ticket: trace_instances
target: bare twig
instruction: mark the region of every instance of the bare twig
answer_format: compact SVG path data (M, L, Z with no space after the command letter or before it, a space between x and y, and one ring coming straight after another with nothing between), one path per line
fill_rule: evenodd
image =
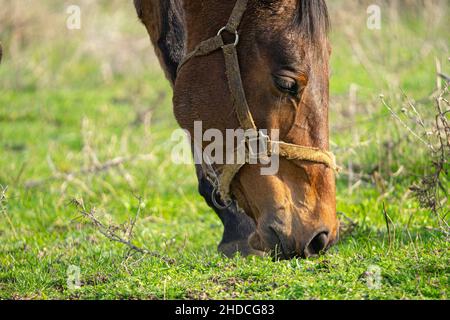
M144 154L142 155L121 157L117 157L100 164L96 165L89 166L89 167L66 173L65 172L61 172L55 169L53 175L47 178L36 180L30 180L25 182L25 188L34 188L53 181L63 180L67 181L71 181L74 177L92 174L96 174L107 171L114 168L118 167L127 162L139 160L148 160L153 159L153 155L149 154Z
M412 112L410 115L405 112L410 120L415 122L418 126L419 131L412 129L386 102L381 95L382 103L401 124L416 138L428 148L429 165L424 169L425 173L419 181L411 185L410 189L415 197L419 202L422 208L429 209L437 218L443 233L450 237L450 227L445 217L449 214L448 204L449 198L447 187L449 172L448 160L450 159L450 125L448 119L448 115L450 112L450 104L446 97L449 93L448 83L445 87L438 91L438 95L435 99L435 115L433 120L425 122L413 102L403 92L403 96L407 99L407 103Z
M448 205L448 191L446 187L448 176L448 160L450 157L450 125L446 116L450 111L450 103L443 96L448 93L448 85L440 94L435 103L436 109L436 114L434 124L434 128L432 128L433 136L437 138L436 146L431 154L431 173L424 175L419 182L412 185L410 189L418 200L423 208L429 208L438 218L442 230L448 237L450 234L450 227L448 223L445 219L449 212Z
M440 77L448 83L450 83L450 76L447 75L443 73L438 73L439 78Z
M393 107L389 106L385 100L383 95L380 95L380 99L381 99L383 105L389 110L393 117L397 120L416 138L426 146L432 150L433 152L434 150L434 149L432 145L417 134L413 129L408 126L392 108Z
M133 229L136 222L136 218L140 211L138 208L136 215L129 223L127 227L122 226L110 225L106 225L96 218L94 209L87 210L82 200L73 199L72 204L76 207L78 211L84 218L88 219L97 230L103 235L110 240L116 242L126 245L128 247L129 251L133 251L159 259L169 264L172 264L176 262L175 259L167 257L162 255L157 252L151 251L145 248L139 247L132 243ZM139 209L141 206L141 201L139 197ZM121 235L122 232L125 236L125 237Z
M137 218L139 215L141 210L142 204L142 198L138 196L135 197L139 200L138 207L138 208L134 217L130 220L127 232L126 233L128 240L130 241L132 240L134 227L136 223Z

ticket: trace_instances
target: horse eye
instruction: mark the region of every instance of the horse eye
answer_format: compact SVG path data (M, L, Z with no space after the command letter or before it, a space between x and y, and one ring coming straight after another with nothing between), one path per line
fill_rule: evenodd
M293 95L297 95L299 91L299 87L297 81L294 79L289 77L283 76L274 76L274 81L276 86L280 91Z

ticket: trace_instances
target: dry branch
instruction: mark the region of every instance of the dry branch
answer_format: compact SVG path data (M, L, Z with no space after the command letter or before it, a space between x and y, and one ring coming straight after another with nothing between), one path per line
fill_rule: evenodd
M447 75L443 73L438 73L438 76L447 82L450 83L450 76Z
M449 93L448 83L445 88L441 90L438 96L435 100L435 114L434 119L428 127L412 102L408 98L408 105L412 112L412 116L408 119L419 125L420 132L409 126L387 103L382 96L381 99L382 103L391 113L414 137L427 146L430 166L424 169L425 173L418 182L414 183L410 188L416 198L419 202L422 208L429 209L437 218L443 233L450 237L450 227L446 219L449 212L448 206L449 198L449 194L447 188L449 173L450 145L450 125L447 117L450 112L450 104L446 97Z
M176 263L175 259L164 256L157 252L153 251L137 246L132 243L133 231L137 217L140 214L141 200L139 197L139 205L135 216L129 222L127 226L107 225L96 218L94 209L87 210L82 200L73 199L71 202L77 209L80 214L85 218L90 221L93 226L103 235L110 240L116 242L126 245L129 249L129 251L133 251L159 259L169 264Z
M405 129L409 131L409 133L417 139L427 147L434 151L433 145L426 141L416 133L413 129L408 126L386 101L383 95L381 95L380 98L383 105L389 110L392 115Z
M436 107L437 113L435 117L435 126L433 129L438 141L437 146L431 156L431 164L432 172L422 177L419 183L412 185L410 189L419 201L422 207L430 209L434 214L438 216L442 231L448 236L450 236L450 227L447 222L446 218L449 212L448 206L449 194L446 185L449 174L449 166L448 161L450 157L450 125L446 116L450 111L450 103L443 96L448 93L448 86L445 89L436 100Z
M54 168L53 169L53 175L47 178L35 180L30 180L25 182L25 188L34 188L53 181L60 181L58 180L70 181L74 179L75 177L92 174L96 174L107 171L111 169L119 167L125 163L138 160L149 160L153 159L153 155L149 154L142 155L122 157L118 157L107 161L103 163L95 164L86 168L85 168L70 172L61 172Z

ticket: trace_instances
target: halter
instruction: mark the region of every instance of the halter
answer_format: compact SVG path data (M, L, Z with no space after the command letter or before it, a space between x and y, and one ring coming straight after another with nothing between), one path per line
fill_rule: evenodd
M261 136L258 131L248 105L242 81L236 46L240 43L238 28L241 22L247 7L248 0L237 0L234 8L227 24L218 31L217 35L202 42L194 48L194 50L186 55L179 65L178 71L190 60L195 57L199 57L208 55L220 49L222 49L224 55L228 85L238 120L242 129L254 131L256 136ZM338 172L334 154L328 151L317 148L297 145L279 141L271 141L266 135L264 138L267 142L267 150L271 150L272 152L289 160L299 160L322 164ZM245 164L224 164L221 168L220 173L216 171L211 164L206 164L202 162L202 167L206 177L214 187L213 200L218 207L223 207L215 201L218 194L223 200L229 204L231 203L231 193L230 189L232 181L242 167L248 163L248 158ZM235 35L235 39L233 43L227 44L224 41L222 35L226 31Z

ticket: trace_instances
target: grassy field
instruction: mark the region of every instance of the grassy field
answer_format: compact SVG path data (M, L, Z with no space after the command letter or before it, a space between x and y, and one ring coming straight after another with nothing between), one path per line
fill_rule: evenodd
M0 39L5 50L0 75L0 299L277 299L448 299L450 284L450 244L442 229L450 217L439 219L433 211L422 207L409 188L431 169L430 151L394 118L378 97L383 94L386 103L399 113L412 101L428 126L434 119L434 99L445 83L437 80L436 71L450 73L448 21L448 1L379 1L382 11L382 30L366 29L367 5L348 0L330 1L333 51L331 89L331 137L333 148L344 171L338 178L338 210L354 221L355 225L328 254L314 259L273 262L270 258L224 259L215 249L221 238L222 224L198 195L194 167L172 164L170 135L177 126L172 115L170 88L157 64L144 29L136 20L131 1L77 1L82 7L82 30L67 30L65 7L62 1L24 1L31 10L21 10L19 2L0 0ZM174 260L168 261L140 253L127 254L127 247L104 237L72 204L74 199L85 204L103 224L120 225L137 216L132 243ZM421 126L405 117L405 121L422 138ZM449 178L443 175L443 189L450 190ZM449 211L448 202L443 202L443 214Z

